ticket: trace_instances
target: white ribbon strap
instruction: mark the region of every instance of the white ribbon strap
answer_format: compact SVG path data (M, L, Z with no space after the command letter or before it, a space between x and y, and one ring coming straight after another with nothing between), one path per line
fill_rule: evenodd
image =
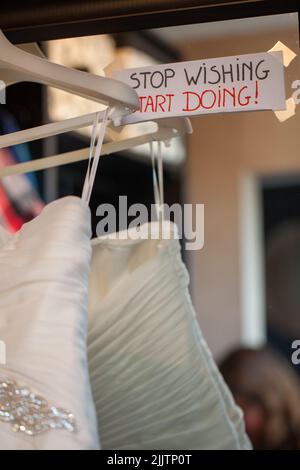
M93 155L95 147L95 143L97 132L97 127L99 120L99 113L96 113L95 116L93 124L90 143L89 154L88 162L88 166L84 183L82 194L82 199L86 201L89 186L90 178L90 174Z
M94 183L99 161L101 154L101 150L105 134L108 117L109 108L106 108L104 114L103 121L99 123L99 118L101 113L96 113L92 131L90 148L88 166L87 172L83 188L82 195L82 199L89 204L90 199ZM91 164L92 158L93 162Z
M150 141L150 148L152 164L153 187L155 204L156 208L156 212L158 220L162 221L163 219L164 190L163 185L164 185L163 180L163 162L162 153L161 142L157 142L157 156L155 155L154 148L154 143Z

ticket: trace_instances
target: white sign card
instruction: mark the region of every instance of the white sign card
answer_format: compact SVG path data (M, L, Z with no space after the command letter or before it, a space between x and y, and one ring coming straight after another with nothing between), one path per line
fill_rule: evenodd
M286 106L283 53L279 51L228 57L223 58L199 60L128 69L114 72L113 77L130 85L139 94L140 110L125 118L124 122L137 122L166 117L185 116L191 117L203 114L246 111L263 110L284 110Z

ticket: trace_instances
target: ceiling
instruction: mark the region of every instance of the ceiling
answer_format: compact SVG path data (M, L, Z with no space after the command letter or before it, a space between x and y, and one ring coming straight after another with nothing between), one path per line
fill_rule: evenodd
M207 39L232 36L254 35L262 31L274 31L288 30L295 31L295 34L298 34L299 27L298 18L298 13L289 13L287 14L274 15L252 18L238 19L214 22L162 28L150 30L155 34L165 41L173 45L178 43L183 36L185 39Z

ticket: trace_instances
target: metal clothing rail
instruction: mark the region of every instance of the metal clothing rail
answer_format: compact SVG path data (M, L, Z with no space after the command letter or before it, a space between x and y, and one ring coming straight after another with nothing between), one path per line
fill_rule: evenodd
M18 43L38 41L69 37L137 30L176 25L206 22L237 18L265 15L294 12L299 11L299 0L142 0L37 0L19 1L11 0L1 5L0 14L0 27L11 42Z

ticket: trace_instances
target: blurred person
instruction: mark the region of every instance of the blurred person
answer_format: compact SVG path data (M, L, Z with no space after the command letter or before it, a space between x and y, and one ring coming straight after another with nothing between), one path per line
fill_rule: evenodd
M266 290L268 330L268 341L272 346L280 351L289 360L291 356L291 345L295 339L300 339L300 228L300 221L296 219L282 223L275 228L268 239L266 247ZM294 365L296 370L300 375L300 366Z
M246 425L246 430L255 450L300 450L300 381L293 369L283 357L269 348L250 349L246 348L240 348L230 353L220 364L220 370L236 401L243 411Z

